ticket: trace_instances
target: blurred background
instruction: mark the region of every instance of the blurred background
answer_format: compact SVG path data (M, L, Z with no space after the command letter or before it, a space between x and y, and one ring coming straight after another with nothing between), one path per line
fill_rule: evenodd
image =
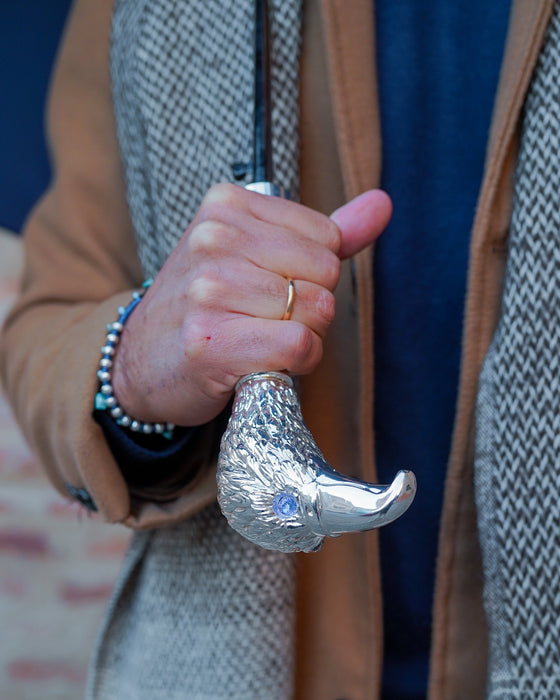
M124 528L105 525L56 494L42 475L40 466L28 450L13 420L6 402L0 393L0 700L77 700L82 697L88 660L102 615L130 535ZM26 215L48 183L50 174L44 136L44 109L49 77L71 0L0 0L0 324L17 292L23 257L20 234Z
M48 82L58 44L71 3L71 0L28 0L20 1L0 0L0 93L1 97L0 122L0 226L11 231L19 232L27 212L47 185L50 175L44 136L44 108Z

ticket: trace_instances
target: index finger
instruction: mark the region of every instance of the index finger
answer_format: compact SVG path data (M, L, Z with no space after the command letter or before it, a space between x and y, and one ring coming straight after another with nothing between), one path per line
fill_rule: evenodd
M278 197L270 196L246 190L247 198L247 205L251 214L257 219L287 228L295 232L327 247L334 253L338 254L341 244L341 235L338 227L335 222L328 217L302 204Z

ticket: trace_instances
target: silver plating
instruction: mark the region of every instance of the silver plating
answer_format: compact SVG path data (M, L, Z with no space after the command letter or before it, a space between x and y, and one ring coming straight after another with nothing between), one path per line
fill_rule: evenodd
M376 485L348 478L335 471L325 460L303 420L298 398L291 379L283 373L270 372L245 376L238 384L230 421L222 439L217 478L219 504L231 527L249 540L267 549L289 552L310 552L319 550L326 536L337 536L345 532L365 531L390 523L404 513L412 503L416 490L416 480L413 472L401 470L389 486Z

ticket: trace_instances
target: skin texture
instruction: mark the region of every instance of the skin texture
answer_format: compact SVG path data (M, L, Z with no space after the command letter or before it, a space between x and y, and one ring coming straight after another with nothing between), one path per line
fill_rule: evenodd
M194 219L125 327L115 360L113 386L120 403L132 415L146 421L167 421L182 425L198 425L215 418L228 403L239 377L255 371L285 370L296 375L312 372L322 357L322 341L335 315L334 291L339 279L340 260L355 254L374 241L388 223L391 213L391 200L382 190L368 191L334 212L330 218L297 203L253 193L235 185L217 185L209 191ZM280 321L286 306L288 277L294 278L296 295L291 320Z

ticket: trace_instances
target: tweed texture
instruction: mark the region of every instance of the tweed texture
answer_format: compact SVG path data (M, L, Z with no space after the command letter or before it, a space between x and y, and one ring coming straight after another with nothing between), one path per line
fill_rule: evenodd
M293 694L294 571L292 557L261 549L236 535L214 505L177 526L135 535L90 667L87 698L99 700L214 700L289 699ZM114 105L129 203L140 259L146 276L155 276L194 216L206 191L217 182L232 181L232 163L251 161L254 71L253 0L117 0L114 13L111 64ZM273 145L276 180L296 194L298 189L298 79L302 0L274 0L272 28Z
M253 93L254 89L254 0L117 0L113 28L112 75L117 128L127 182L128 199L142 266L147 277L156 274L195 214L206 192L213 184L232 181L232 165L237 162L250 162L252 158ZM272 43L273 155L276 181L298 197L298 79L300 46L301 0L276 0L270 3L272 11ZM244 181L251 182L251 172Z
M293 559L285 556L279 561L277 553L261 550L226 527L216 505L206 509L187 523L151 532L137 533L134 537L98 643L95 662L89 676L87 697L116 700L254 700L286 700L293 695L291 656L293 617Z
M484 363L479 386L475 472L479 525L485 576L485 604L490 636L488 698L541 700L560 697L560 510L558 496L560 485L560 171L560 6L557 2L529 90L524 113L501 319Z

